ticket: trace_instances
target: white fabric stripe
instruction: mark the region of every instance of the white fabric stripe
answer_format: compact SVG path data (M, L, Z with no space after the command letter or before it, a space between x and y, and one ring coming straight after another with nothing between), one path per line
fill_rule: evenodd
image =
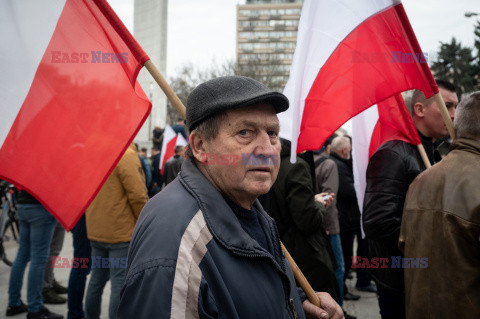
M186 229L181 239L175 272L174 282L172 290L171 313L171 318L198 318L198 296L201 279L201 272L199 265L207 250L206 246L213 236L208 229L202 212L199 210L193 218Z
M165 162L169 159L164 159L165 154L167 149L167 145L172 139L176 137L176 133L175 132L170 125L166 125L165 129L164 130L164 135L162 145L161 153L160 158L159 167L161 170L164 160Z
M176 146L187 146L188 144L188 143L185 139L181 133L177 133L177 137Z
M31 0L0 0L0 38L3 43L0 48L0 148L1 148L29 91L37 69L53 34L58 20L64 7L66 0L45 1Z
M340 0L305 0L299 24L296 48L290 72L290 76L284 91L290 102L290 108L285 112L279 114L281 129L280 136L292 141L292 163L295 158L295 154L305 100L321 68L337 47L357 26L370 17L394 5L399 4L401 0L366 0L362 1Z
M356 116L352 120L352 151L353 165L354 185L357 196L357 199L361 215L361 227L362 239L365 235L363 228L363 223L362 219L363 215L363 205L366 186L366 172L369 160L369 151L372 135L379 118L378 107L374 105Z

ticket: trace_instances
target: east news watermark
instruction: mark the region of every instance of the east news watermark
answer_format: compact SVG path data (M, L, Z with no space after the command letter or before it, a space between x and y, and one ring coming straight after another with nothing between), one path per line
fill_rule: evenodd
M352 256L352 264L351 268L361 268L365 269L376 268L400 268L404 269L417 268L423 269L428 268L428 258L407 258L400 256L391 256L390 258L386 257L382 258L378 257L369 258L358 256Z
M365 52L353 51L351 63L399 63L405 64L420 63L428 63L428 52L418 53L404 52L400 51L382 52Z
M110 269L119 268L126 269L128 265L128 257L112 258L107 258L99 256L93 256L90 258L79 258L77 257L69 258L57 256L51 256L52 268L88 268L90 263L91 268L97 268Z
M128 53L126 52L119 53L115 52L104 52L100 51L80 52L51 51L51 63L65 63L69 64L74 63L90 63L94 64L119 63L128 63Z
M279 165L280 161L280 155L256 155L249 153L242 153L241 155L235 154L225 154L219 155L207 153L206 156L207 161L199 164L204 165L228 165L261 166L274 166Z

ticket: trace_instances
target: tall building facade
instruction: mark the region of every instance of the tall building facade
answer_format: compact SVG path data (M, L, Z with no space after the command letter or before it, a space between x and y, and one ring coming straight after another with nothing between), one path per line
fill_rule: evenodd
M166 60L168 4L168 0L134 0L134 28L133 32L136 39L163 76L166 77ZM141 147L147 147L149 150L152 146L152 132L155 126L165 127L166 119L166 108L167 100L165 95L146 69L143 67L139 74L138 79L141 86L152 103L152 112L137 135L134 141Z
M237 31L236 52L237 72L244 75L251 76L264 83L272 89L282 92L289 77L289 70L291 65L296 44L298 27L303 0L247 0L245 5L237 5Z

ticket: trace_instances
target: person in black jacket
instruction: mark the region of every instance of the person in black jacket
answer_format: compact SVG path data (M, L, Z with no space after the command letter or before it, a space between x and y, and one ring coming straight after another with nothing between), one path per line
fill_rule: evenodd
M280 167L276 182L273 185L269 193L269 202L265 210L274 219L279 231L280 238L315 291L326 291L341 305L341 296L334 272L336 268L335 258L324 228L324 223L326 208L333 200L326 202L319 197L319 201L316 201L309 164L304 159L297 157L296 163L290 163L290 155L291 145L289 141L282 139L282 148L280 158Z
M392 256L402 256L398 244L404 202L409 185L425 167L416 146L399 140L394 140L383 143L370 159L366 174L367 182L364 200L363 215L363 226L366 238L367 257L388 258L391 263ZM392 268L389 263L388 268L370 268L370 273L377 284L380 310L383 319L396 318L405 318L405 302L403 268ZM421 91L416 90L412 97L412 117L428 156L433 165L433 141L449 134L434 98L426 99ZM458 103L458 98L453 85L443 81L436 81L448 110L453 121L455 108Z
M157 194L161 190L163 183L163 178L160 172L160 158L161 154L160 149L159 149L155 147L152 150L152 167L153 165L152 174L152 182L151 186L149 190L149 196L150 198Z
M178 145L174 148L175 155L173 156L165 163L163 175L163 180L166 186L176 178L181 169L181 164L182 166L183 160L184 146Z

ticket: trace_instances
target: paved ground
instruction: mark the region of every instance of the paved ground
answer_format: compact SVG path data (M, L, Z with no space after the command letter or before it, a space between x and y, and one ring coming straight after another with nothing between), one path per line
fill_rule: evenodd
M362 296L358 301L344 301L344 307L348 314L356 316L359 319L380 319L377 295L373 293L362 292L355 289L356 278L356 274L353 273L354 278L351 280L347 280L347 285L350 293Z
M10 267L7 266L0 260L0 319L9 318L26 318L26 314L22 314L11 317L6 317L5 313L8 303L8 286L10 271ZM71 233L66 233L63 249L60 253L61 257L72 258L73 254L72 236ZM108 308L110 292L110 285L108 282L103 294L102 303L101 319L108 319ZM57 268L54 272L56 280L67 287L70 269ZM45 305L50 311L64 315L67 319L67 303L59 305ZM6 253L10 260L13 260L16 255L18 244L11 241L6 243L7 249ZM28 267L25 273L23 286L21 294L23 303L27 302L26 298L27 286L26 279L27 281Z
M349 314L357 316L358 319L380 319L376 294L360 292L355 289L355 273L354 278L346 281L350 291L355 294L361 295L361 299L357 301L346 301L344 305ZM8 284L10 272L10 268L0 261L0 319L7 318L5 312L8 302ZM73 258L72 237L70 233L66 233L64 245L61 254L62 257ZM107 283L102 300L102 312L101 319L108 319L108 305L110 293L110 287ZM69 269L61 269L59 268L54 270L56 278L61 284L66 286L68 282ZM8 257L13 260L16 254L18 245L11 241L6 243L6 252ZM52 311L65 315L66 319L67 309L67 304L61 305L45 305ZM22 291L22 299L26 304L26 275ZM10 318L25 318L26 314L21 314ZM28 267L25 274L28 274Z

